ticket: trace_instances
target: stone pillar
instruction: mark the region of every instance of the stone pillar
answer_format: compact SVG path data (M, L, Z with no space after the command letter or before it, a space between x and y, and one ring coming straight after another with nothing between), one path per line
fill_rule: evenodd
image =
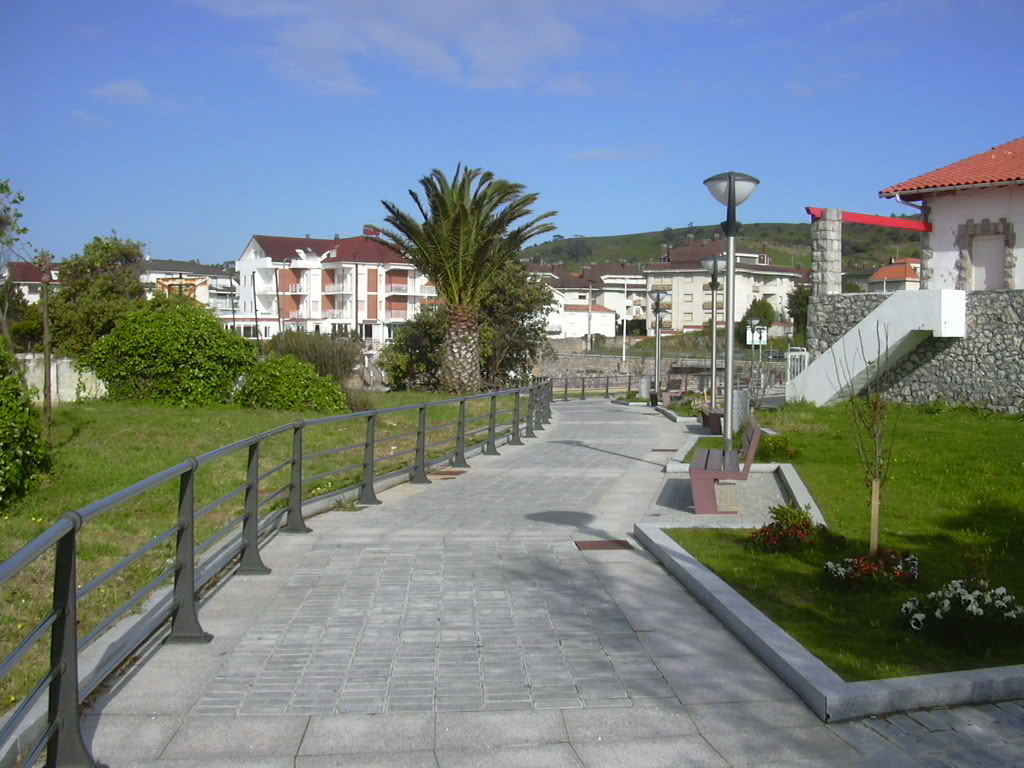
M842 273L841 251L842 237L842 211L829 208L824 210L822 218L815 220L811 225L812 255L812 296L820 296L842 293L841 277Z

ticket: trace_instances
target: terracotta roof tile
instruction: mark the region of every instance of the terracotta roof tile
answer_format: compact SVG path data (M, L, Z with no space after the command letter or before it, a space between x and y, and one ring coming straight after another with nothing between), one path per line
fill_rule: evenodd
M566 304L563 311L587 312L587 305ZM613 310L598 304L592 304L590 308L591 312L597 313L602 312L613 312Z
M1024 138L1019 138L981 153L886 188L879 192L880 197L891 198L898 194L911 193L920 194L929 191L958 187L985 186L1002 183L1024 183Z

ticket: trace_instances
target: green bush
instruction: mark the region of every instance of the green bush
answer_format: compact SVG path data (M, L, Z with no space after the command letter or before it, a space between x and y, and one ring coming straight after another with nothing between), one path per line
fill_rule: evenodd
M235 402L246 407L285 410L306 410L333 413L349 413L344 393L333 379L319 375L313 365L301 361L291 355L280 357L273 357L258 363L249 370L235 398Z
M798 450L792 445L790 440L786 435L774 434L762 434L756 456L757 461L764 462L792 462L798 455Z
M270 354L281 356L292 355L301 361L313 365L319 375L331 377L343 385L360 363L362 355L362 344L358 339L351 337L335 337L296 330L287 330L276 335L268 342L267 349Z
M196 305L154 301L142 309L130 314L115 327L113 331L99 340L81 361L106 383L109 398L116 400L150 400L163 404L184 406L212 404L229 401L237 380L256 361L256 351L252 344L226 329L208 310Z
M37 474L48 467L48 450L42 439L39 414L32 404L16 368L17 362L6 349L0 348L0 510L5 509L30 488Z

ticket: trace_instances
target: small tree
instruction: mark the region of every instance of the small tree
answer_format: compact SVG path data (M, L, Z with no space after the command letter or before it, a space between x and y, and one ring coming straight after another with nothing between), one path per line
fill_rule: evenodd
M145 300L145 292L138 278L138 268L144 259L141 243L113 236L97 237L83 248L82 254L74 256L60 265L61 290L53 295L51 312L55 345L64 353L73 356L84 355L98 339L111 332L120 320L139 308Z
M209 310L183 301L166 299L153 301L123 319L113 331L95 343L90 353L82 358L82 363L107 384L109 398L126 400L152 400L160 403L184 406L204 405L229 401L238 378L256 361L256 351L252 344L226 329Z
M855 373L849 360L840 361L835 357L836 372L847 396L846 405L851 425L851 431L864 474L866 484L870 490L870 511L869 554L875 554L879 548L880 534L880 515L883 487L888 478L894 439L900 410L884 396L889 380L888 335L880 323L876 328L876 343L880 353L877 359L869 362L862 337L860 340L860 355L867 365L867 382L863 389L858 391Z
M249 369L235 399L235 403L252 408L312 411L336 414L349 412L345 396L336 380L331 377L319 375L313 365L301 361L290 354L261 361Z
M745 312L740 322L736 324L735 334L738 342L744 343L746 338L746 330L749 318L758 318L761 326L769 327L777 320L777 314L774 308L768 300L763 298L758 298L753 300Z
M268 342L267 349L269 353L280 356L291 355L302 361L313 365L319 375L331 377L343 386L361 361L363 345L358 339L350 336L335 337L298 330L286 330L276 335Z
M809 284L798 285L788 294L786 308L793 322L794 335L806 334L807 329L809 300L812 288Z
M38 473L46 468L48 463L48 451L41 434L39 413L32 404L27 390L22 381L18 364L12 354L0 344L0 510L4 510L17 498L24 494L31 486Z

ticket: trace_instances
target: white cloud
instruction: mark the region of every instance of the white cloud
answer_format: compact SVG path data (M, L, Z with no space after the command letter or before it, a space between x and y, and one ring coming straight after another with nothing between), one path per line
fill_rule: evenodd
M147 103L152 100L152 95L142 82L135 80L119 80L96 88L90 91L90 95L98 100L114 104L133 105Z
M75 119L75 120L84 124L100 125L105 124L108 122L106 118L101 115L93 113L80 109L72 109L72 115Z
M220 15L263 22L273 39L271 58L275 70L319 89L339 91L371 90L378 84L360 72L379 61L395 63L414 76L475 88L578 87L581 82L551 76L549 69L553 62L575 59L585 51L585 30L608 15L634 14L659 16L676 22L706 16L721 8L725 0L479 0L391 0L385 4L375 0L191 0L196 4Z

